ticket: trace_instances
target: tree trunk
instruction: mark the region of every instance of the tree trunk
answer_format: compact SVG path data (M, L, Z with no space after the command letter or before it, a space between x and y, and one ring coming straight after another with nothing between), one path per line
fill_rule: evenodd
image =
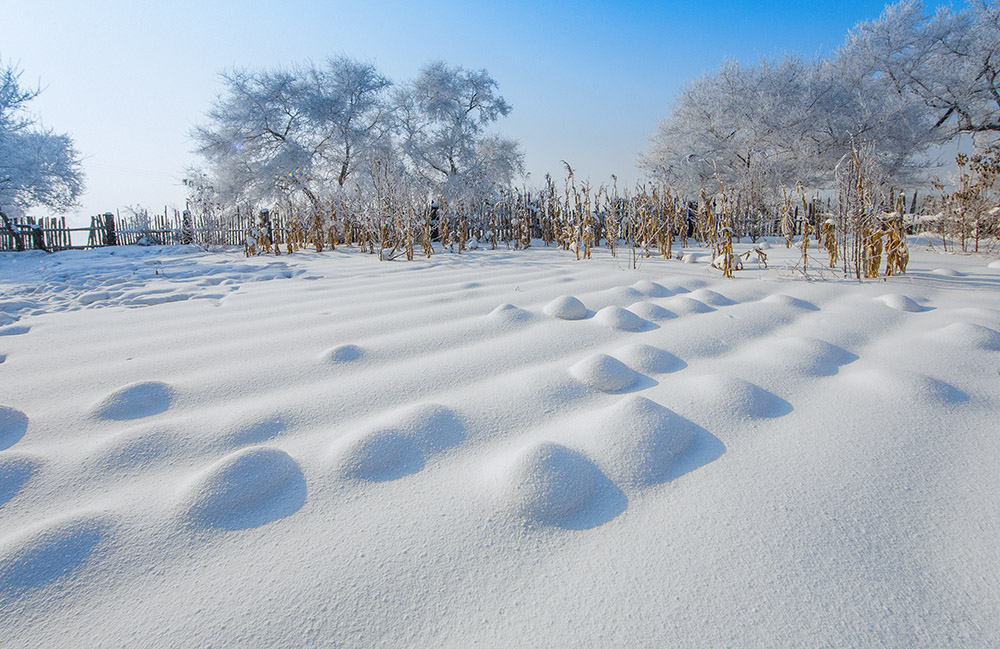
M0 208L0 219L2 219L4 225L10 232L14 240L16 249L18 251L24 251L25 249L24 242L19 230L6 214Z

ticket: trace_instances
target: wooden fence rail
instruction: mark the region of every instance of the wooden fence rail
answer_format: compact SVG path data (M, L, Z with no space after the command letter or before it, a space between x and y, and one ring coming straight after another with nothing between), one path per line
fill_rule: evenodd
M142 244L156 245L199 244L242 245L252 221L249 217L240 214L218 221L194 217L189 214L175 211L171 216L165 209L164 213L152 215L140 214L123 217L110 213L92 217L90 227L67 227L65 217L38 218L24 217L11 219L13 227L17 230L23 249L55 251L71 249L87 249L110 246ZM12 232L0 223L0 251L18 251L18 241Z

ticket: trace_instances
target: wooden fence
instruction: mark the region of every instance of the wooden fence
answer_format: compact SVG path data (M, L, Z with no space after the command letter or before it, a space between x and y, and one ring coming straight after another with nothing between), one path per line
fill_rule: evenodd
M19 234L20 244L26 250L36 249L60 250L72 247L72 229L66 226L65 217L37 218L25 217L12 219L12 224ZM18 238L0 222L0 251L13 251L18 250Z
M21 244L25 250L41 249L51 251L74 249L88 249L109 246L141 244L160 245L206 244L225 245L243 245L252 220L248 215L240 214L218 220L197 217L185 212L163 210L160 214L134 214L123 217L119 214L108 213L92 217L90 227L67 227L65 217L38 218L26 217L10 219L20 236ZM18 241L12 232L0 223L0 251L18 251Z

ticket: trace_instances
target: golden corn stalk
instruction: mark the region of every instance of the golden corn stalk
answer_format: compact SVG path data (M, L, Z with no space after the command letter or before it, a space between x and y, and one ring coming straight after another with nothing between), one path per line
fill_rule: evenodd
M829 256L829 266L831 269L835 268L838 261L838 245L836 237L836 226L834 220L831 218L824 221L822 228L822 236L825 249Z

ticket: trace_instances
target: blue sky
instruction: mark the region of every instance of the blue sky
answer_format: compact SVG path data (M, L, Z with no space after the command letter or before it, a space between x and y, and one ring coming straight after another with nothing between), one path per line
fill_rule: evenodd
M541 183L546 172L562 179L564 159L593 184L609 183L612 172L627 183L641 178L634 162L682 85L731 57L746 61L790 51L808 57L831 54L856 22L879 15L883 2L571 2L544 0L499 3L329 0L298 0L279 2L92 0L88 2L21 0L0 13L0 57L19 65L28 84L40 83L45 91L31 105L46 126L72 135L85 159L88 190L72 222L89 222L88 215L138 204L160 211L166 205L183 207L183 168L196 160L189 135L220 89L217 72L234 67L271 67L342 54L373 63L395 82L413 78L422 64L437 59L468 68L487 68L514 109L495 129L522 142L530 183Z

